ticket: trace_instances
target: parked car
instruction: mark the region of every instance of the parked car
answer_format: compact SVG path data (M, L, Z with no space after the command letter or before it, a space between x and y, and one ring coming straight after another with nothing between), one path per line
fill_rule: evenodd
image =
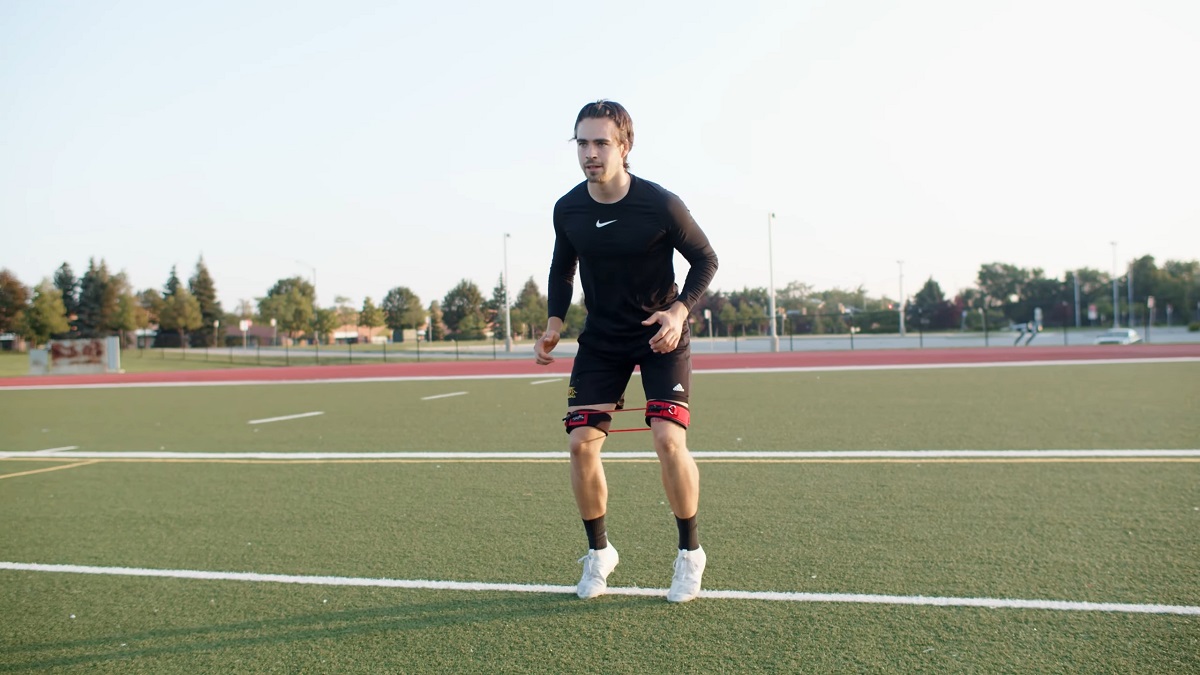
M1133 329L1113 329L1102 334L1095 338L1094 344L1098 345L1105 344L1114 344L1127 345L1141 342L1142 339L1137 331Z

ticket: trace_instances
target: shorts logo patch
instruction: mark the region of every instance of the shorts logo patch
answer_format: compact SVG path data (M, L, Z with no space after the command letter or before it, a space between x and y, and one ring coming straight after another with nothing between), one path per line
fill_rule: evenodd
M685 390L681 383L677 383L673 388L672 391L679 392L684 392Z
M572 399L576 397L576 390L574 386L568 386L567 393L567 398Z

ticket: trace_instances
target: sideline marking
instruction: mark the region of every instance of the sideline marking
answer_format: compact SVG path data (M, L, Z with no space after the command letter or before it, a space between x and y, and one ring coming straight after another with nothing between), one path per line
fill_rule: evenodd
M0 562L0 569L18 571L211 580L314 585L400 588L404 589L574 594L577 587L562 585L442 581L248 573L49 564ZM823 593L720 590L701 590L700 597L709 599L937 606L946 607L970 607L1155 614L1200 615L1200 606L1152 604L1103 603L1051 600L889 595L875 594ZM611 595L644 596L665 596L668 589L631 587L609 587L607 593Z
M261 424L298 419L316 416L323 415L323 411L315 411L317 412L311 412L263 419L251 420L246 423L248 424Z
M530 383L532 385L538 385L550 383L559 382L563 380L563 378L556 378L552 379L547 379L535 381Z
M465 391L461 391L459 392L455 392L437 395L422 397L421 400L432 400L465 395L469 393Z
M75 463L27 471L10 474L0 475L0 480L60 470L74 468L97 463L101 460L90 460Z
M0 392L11 391L69 390L136 388L202 387L237 386L340 384L354 383L431 381L533 379L543 376L539 374L521 373L517 374L359 377L319 379L294 379L184 382L120 382L77 384L0 386ZM1166 357L1025 361L1000 361L956 363L855 365L825 366L694 369L692 374L744 374L892 370L908 370L1015 367L1183 363L1200 363L1200 357ZM640 376L639 370L633 376Z
M1040 459L1045 460L1126 458L1131 459L1200 458L1200 449L1061 449L1057 450L887 450L863 451L692 451L692 456L698 460L933 460L1009 460ZM278 461L313 460L563 460L569 459L568 451L534 452L225 452L129 451L66 451L55 454L53 458L160 460L274 460ZM603 452L605 460L634 460L657 459L657 455L651 451ZM46 456L28 452L0 452L0 458L42 458Z

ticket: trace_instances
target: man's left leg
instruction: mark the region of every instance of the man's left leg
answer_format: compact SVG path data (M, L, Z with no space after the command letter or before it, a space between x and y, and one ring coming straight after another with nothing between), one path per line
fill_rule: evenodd
M699 496L699 474L697 466L686 446L686 429L677 423L666 419L650 419L655 448L660 464L662 482L678 528L679 542L674 574L668 600L675 602L684 602L694 599L699 593L706 557L698 539L697 520Z

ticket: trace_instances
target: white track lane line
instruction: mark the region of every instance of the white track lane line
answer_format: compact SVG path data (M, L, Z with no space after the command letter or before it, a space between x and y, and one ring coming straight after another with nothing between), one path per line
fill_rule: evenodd
M697 459L914 459L1084 459L1107 458L1156 459L1167 458L1200 458L1200 449L1093 449L1089 450L931 450L873 451L692 451L692 456ZM256 460L511 460L515 459L562 460L570 458L568 451L533 452L223 452L121 451L58 451L53 458L111 459ZM604 459L654 459L658 456L652 451L604 452ZM0 457L25 458L45 456L34 452L4 452Z
M350 577L267 574L243 572L225 572L4 562L0 562L0 570L122 576L335 586L377 587L432 590L574 594L576 586L554 585L390 579ZM1149 604L1080 602L1073 601L925 596L903 596L872 594L779 592L759 591L706 590L700 593L701 598L720 600L734 600L936 606L941 607L967 607L1153 614L1167 614L1200 616L1200 606ZM631 587L609 587L606 592L611 595L644 596L666 596L667 589Z
M317 411L311 412L277 417L251 420L246 423L253 425L292 420L323 415L324 411Z
M423 397L420 399L425 401L459 396L469 394L465 391L461 391L459 392L455 392L437 395Z
M538 385L550 383L559 382L563 380L563 378L555 378L553 379L546 379L542 380L534 381L529 384L533 385Z

